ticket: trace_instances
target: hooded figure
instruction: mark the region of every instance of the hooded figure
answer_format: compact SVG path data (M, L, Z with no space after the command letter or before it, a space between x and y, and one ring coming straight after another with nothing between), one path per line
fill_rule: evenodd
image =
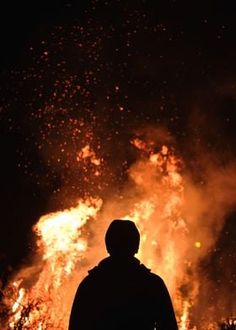
M178 330L177 323L169 294L163 280L143 265L133 256L138 252L140 237L138 230L133 221L125 220L114 220L110 225L106 233L105 240L107 250L110 256L100 262L96 267L89 271L89 275L85 277L80 284L76 293L70 317L69 330Z

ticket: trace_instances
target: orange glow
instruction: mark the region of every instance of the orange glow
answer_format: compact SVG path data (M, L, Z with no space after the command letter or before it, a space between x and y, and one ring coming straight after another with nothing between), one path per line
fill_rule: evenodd
M77 206L66 210L48 214L40 218L38 222L33 229L37 236L38 258L41 256L41 260L35 261L35 266L28 270L25 269L26 273L29 271L28 275L23 274L18 274L19 280L14 282L12 285L16 290L7 297L10 303L15 300L11 308L12 314L9 319L8 328L13 329L19 324L23 324L25 329L66 329L66 325L68 321L69 312L68 308L62 308L60 304L64 304L67 300L68 291L65 291L65 284L69 286L70 275L88 248L86 239L83 236L82 231L87 222L91 219L95 221L97 213L102 205L101 199L90 198L86 200L79 200ZM25 287L23 283L27 278L35 283L30 289Z
M180 319L180 330L187 330L189 329L188 325L189 327L188 316L188 311L190 306L189 305L188 301L184 301L183 307L183 311L181 316Z
M92 164L96 166L102 165L101 164L101 159L99 159L96 155L96 154L91 148L89 145L87 145L84 147L78 152L77 157L77 161L81 161L83 159L89 159Z
M163 145L158 152L146 143L139 138L134 138L131 143L135 149L143 154L128 170L129 180L120 200L115 199L111 196L103 201L100 197L83 199L79 199L77 205L71 208L42 216L33 228L38 249L31 266L25 267L16 274L14 279L9 285L8 290L5 294L5 304L11 311L5 325L6 329L15 329L19 324L23 324L23 329L37 329L66 330L73 299L77 285L91 267L105 254L104 247L104 233L111 220L115 218L131 219L136 223L141 233L141 245L138 255L141 261L164 279L171 293L177 316L180 330L189 330L189 321L192 307L197 299L199 283L196 268L200 252L204 251L201 242L191 237L190 232L191 223L187 216L191 219L194 229L199 217L193 207L186 202L187 195L186 190L187 181L182 174L182 162L175 154L171 147ZM96 166L102 165L102 161L97 156L90 146L86 144L77 155L77 161L86 159ZM210 239L206 248L212 243ZM194 248L200 249L198 254ZM189 288L184 292L183 287Z
M145 142L138 138L134 138L131 142L135 147L141 150L145 150L146 149L146 145Z
M194 244L196 248L201 248L202 245L200 241L196 241L195 244Z

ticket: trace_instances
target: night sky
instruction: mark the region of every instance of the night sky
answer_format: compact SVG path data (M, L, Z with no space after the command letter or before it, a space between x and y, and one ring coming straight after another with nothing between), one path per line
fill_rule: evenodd
M204 151L207 157L212 154L223 167L236 158L236 22L233 1L180 1L176 0L150 1L69 1L44 0L38 1L8 2L1 6L0 32L1 44L0 62L1 68L0 114L1 118L1 201L0 259L3 273L9 265L14 269L27 260L34 247L31 231L32 226L43 213L69 206L77 195L96 194L98 188L104 197L109 187L105 179L112 167L114 175L110 183L118 189L124 179L126 167L133 161L133 155L128 152L125 142L129 140L136 128L146 125L165 127L173 138L190 172L203 166L197 158L197 150ZM203 268L212 265L216 282L224 277L224 257L227 256L228 278L235 282L236 245L235 232L236 213L232 208L214 251L209 251L209 258L203 261ZM86 182L84 172L76 177L72 155L83 145L88 139L98 151L104 140L106 146L101 150L106 168L103 185L99 188L95 177ZM79 124L81 130L76 136L75 129ZM197 173L196 180L201 180L201 174Z

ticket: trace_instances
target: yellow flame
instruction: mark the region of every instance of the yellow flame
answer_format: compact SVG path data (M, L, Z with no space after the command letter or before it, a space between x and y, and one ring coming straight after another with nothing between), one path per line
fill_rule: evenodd
M26 290L23 286L22 280L15 281L12 285L14 289L18 292L12 307L12 317L10 317L8 324L10 328L14 328L19 320L23 321L24 329L65 329L67 320L65 320L64 311L61 316L57 310L60 305L60 288L65 281L68 281L68 277L75 268L80 258L88 247L88 243L82 236L82 231L88 220L95 218L102 205L102 200L98 198L89 198L86 200L79 200L75 207L43 216L33 228L38 238L37 243L39 251L42 255L43 263L39 265L39 272L36 277L37 279L35 284L31 290ZM23 315L28 305L30 305L27 316ZM23 287L18 289L19 285ZM68 293L64 292L65 296ZM35 300L38 303L34 304Z
M190 305L188 301L184 301L183 308L183 312L180 318L180 321L179 330L188 330L188 319L189 309Z

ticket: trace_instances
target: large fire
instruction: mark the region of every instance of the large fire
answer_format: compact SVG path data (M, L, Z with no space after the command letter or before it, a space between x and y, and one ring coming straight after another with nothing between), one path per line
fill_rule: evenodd
M169 289L174 302L180 330L199 329L217 329L216 324L204 323L202 327L191 323L191 312L198 299L199 283L197 269L198 261L202 253L213 244L211 239L206 240L207 230L200 236L200 232L194 231L195 225L199 216L195 204L189 205L191 197L195 202L197 193L192 191L189 187L189 181L183 173L183 165L181 160L170 146L164 145L157 151L156 146L136 138L130 142L139 154L139 158L128 170L129 178L119 199L115 199L110 196L106 201L98 196L78 199L77 205L61 211L42 216L33 228L37 242L37 253L31 266L24 268L14 276L3 293L4 297L3 302L6 312L1 324L1 329L67 329L71 306L77 285L86 273L105 253L103 243L104 232L112 218L125 218L135 221L140 230L142 239L140 251L138 256L144 264L163 277ZM90 159L91 163L98 167L97 174L102 163L90 146L86 145L77 154L77 160Z

